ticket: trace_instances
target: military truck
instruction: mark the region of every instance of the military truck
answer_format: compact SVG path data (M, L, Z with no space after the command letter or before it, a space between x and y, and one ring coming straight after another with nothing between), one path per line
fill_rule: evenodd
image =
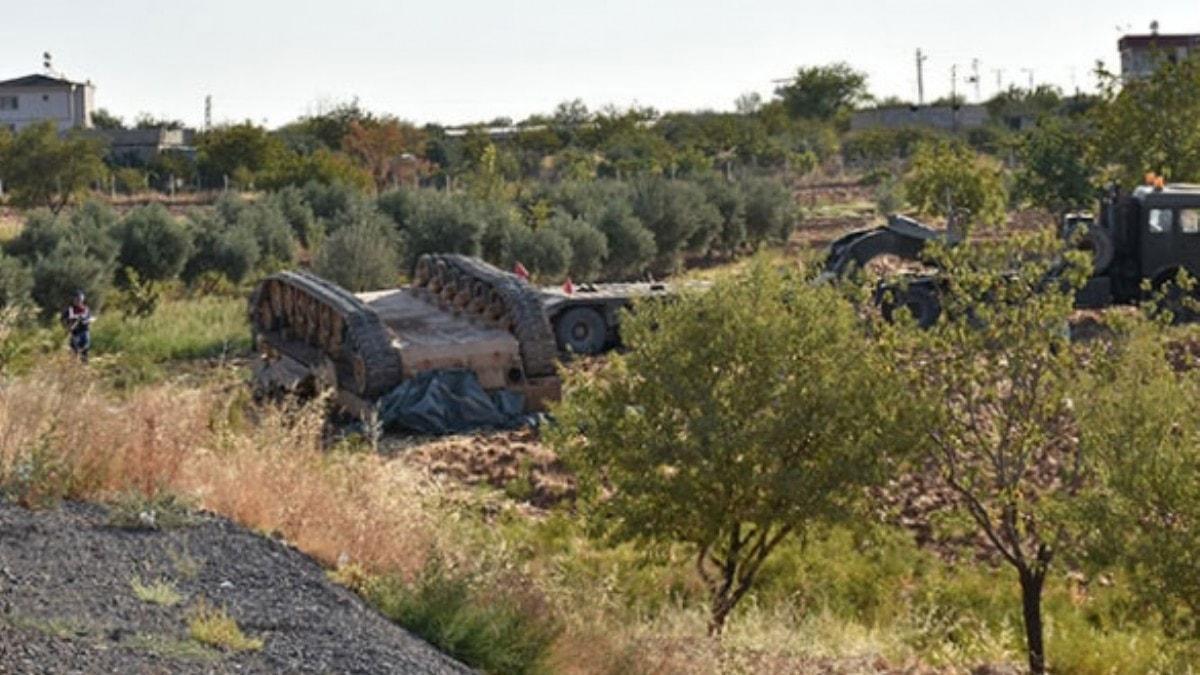
M1113 187L1101 198L1097 215L1082 213L1067 214L1060 225L1060 235L1092 253L1092 274L1086 285L1076 293L1077 308L1100 308L1119 303L1135 303L1155 297L1177 304L1182 292L1172 284L1181 270L1200 278L1200 185L1165 184L1158 180L1125 193ZM833 243L825 262L825 277L841 276L851 269L865 267L881 256L893 256L908 260L918 259L925 245L934 240L956 245L962 239L948 232L931 229L904 217L892 216L885 226L850 233ZM938 274L909 275L902 283L882 282L875 294L886 317L906 306L921 327L932 325L940 314Z
M258 393L333 391L335 400L345 412L360 416L371 410L376 401L406 380L430 370L471 369L485 390L509 389L524 394L526 410L539 410L561 393L556 363L566 354L596 354L619 345L619 312L636 298L672 294L672 286L659 283L585 284L573 289L535 287L516 276L467 255L421 255L410 286L356 294L306 271L286 271L266 277L256 288L249 301L249 317L260 358L255 363L254 380Z

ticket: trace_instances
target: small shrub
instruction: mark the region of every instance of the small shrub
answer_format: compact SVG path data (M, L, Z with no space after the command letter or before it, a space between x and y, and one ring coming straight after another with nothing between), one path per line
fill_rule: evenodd
M145 603L168 607L178 605L184 598L170 581L161 579L144 585L140 578L135 577L130 581L132 590L136 598Z
M260 651L264 645L263 640L258 638L249 638L241 630L234 619L229 616L224 609L212 607L202 598L190 613L188 621L188 632L190 637L199 643L224 650L237 652L246 651Z
M31 271L17 258L0 253L0 309L24 305L30 301L30 292L33 286L33 277Z
M156 530L175 529L191 525L193 521L191 505L172 494L166 493L150 496L135 492L129 492L120 496L111 504L107 521L109 526L121 529L134 530Z
M649 177L636 185L632 204L634 212L654 237L657 250L655 265L658 271L667 272L674 271L679 265L681 256L686 252L706 252L709 245L717 236L721 227L722 219L716 208L705 199L704 192L696 185L688 182Z
M331 219L350 210L353 204L361 199L359 191L353 187L340 183L323 183L315 181L309 181L302 189L304 201L308 204L317 218L323 220Z
M385 616L425 639L445 652L472 666L488 672L517 674L539 672L560 629L556 621L540 606L530 606L517 595L520 586L495 584L494 588L480 589L480 580L453 574L442 564L435 560L426 567L416 582L409 586L395 578L379 579L367 585L365 595Z
M485 222L480 210L473 203L457 200L454 195L422 189L416 193L416 201L411 216L406 223L397 223L405 243L405 267L411 270L420 255L427 253L461 253L469 255L480 255Z

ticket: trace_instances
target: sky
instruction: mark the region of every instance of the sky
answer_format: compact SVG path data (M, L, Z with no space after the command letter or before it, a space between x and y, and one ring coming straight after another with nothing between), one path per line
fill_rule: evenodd
M192 0L63 0L39 2L0 0L0 80L42 71L41 53L51 52L55 69L71 78L96 84L96 104L129 120L141 112L201 125L206 94L212 97L214 123L248 120L274 127L356 97L365 108L421 123L458 124L551 111L558 102L579 98L593 109L606 104L651 106L659 110L729 110L740 93L757 92L766 97L800 66L843 61L868 74L872 94L916 99L915 49L924 50L926 100L951 93L951 66L958 65L960 91L974 100L974 86L964 82L977 58L982 97L996 92L998 70L1001 84L1051 83L1068 90L1093 88L1096 60L1118 67L1117 39L1126 32L1145 33L1156 19L1162 32L1200 32L1200 4L1193 0L1162 0L1152 3L1105 0L881 1L731 0L452 0L413 2L406 0Z

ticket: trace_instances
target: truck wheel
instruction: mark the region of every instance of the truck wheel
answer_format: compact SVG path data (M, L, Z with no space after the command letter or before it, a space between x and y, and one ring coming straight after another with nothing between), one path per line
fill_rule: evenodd
M1093 256L1093 274L1098 275L1106 271L1113 261L1115 254L1115 247L1111 235L1104 230L1097 227L1088 231L1085 237Z
M577 307L564 312L556 321L555 332L560 350L583 355L591 355L599 353L603 350L607 341L607 326L602 316L592 308L584 307Z

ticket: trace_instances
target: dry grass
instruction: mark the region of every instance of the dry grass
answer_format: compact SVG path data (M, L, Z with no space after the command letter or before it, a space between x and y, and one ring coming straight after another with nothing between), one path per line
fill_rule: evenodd
M133 578L131 582L131 588L136 598L143 602L163 606L173 606L182 602L183 597L170 581L162 579L148 583L143 583L140 578Z
M202 600L191 610L188 621L188 634L194 640L202 644L230 651L260 651L264 645L263 639L247 637L236 623L223 609L213 607Z
M87 372L67 363L51 363L43 370L0 386L0 480L21 502L35 507L64 498L109 501L134 491L151 498L172 493L254 529L280 534L327 566L353 561L371 572L385 572L410 577L420 569L433 542L434 527L421 500L432 489L401 466L368 454L325 453L321 446L321 419L318 410L265 410L253 424L244 423L240 398L214 387L191 389L162 385L143 388L115 402Z
M9 241L17 237L23 226L23 220L14 213L6 211L0 207L0 243Z

